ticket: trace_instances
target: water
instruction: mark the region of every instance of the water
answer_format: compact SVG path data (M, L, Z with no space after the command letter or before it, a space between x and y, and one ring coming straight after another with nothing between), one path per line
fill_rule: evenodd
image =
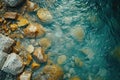
M52 62L57 63L57 60L60 55L65 55L67 56L67 60L61 65L64 71L64 80L69 80L69 78L74 76L78 76L83 80L119 80L120 78L120 73L119 62L118 62L113 58L110 55L115 46L119 44L119 24L117 21L113 11L111 10L112 0L107 1L107 0L57 0L31 0L33 1L40 5L41 7L48 8L49 10L52 14L54 19L53 19L52 23L47 24L41 23L36 17L36 21L42 24L47 30L46 38L47 37L49 37L52 41L52 45L50 49L47 51L53 55L49 58L54 61ZM74 35L74 33L77 29L75 28L78 28L78 33L79 31L79 27L82 28L83 32L84 32L83 35L82 40L81 40ZM83 65L82 66L76 65L75 60L76 58L80 59L83 63ZM36 71L33 75L33 76L37 75L40 71ZM35 14L31 14L32 16ZM75 30L75 31L72 30L76 29Z

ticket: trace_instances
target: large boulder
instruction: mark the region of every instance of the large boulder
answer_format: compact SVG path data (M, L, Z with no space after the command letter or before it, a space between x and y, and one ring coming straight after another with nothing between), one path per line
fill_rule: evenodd
M24 68L23 62L21 58L19 57L20 56L14 53L10 53L12 54L9 54L1 70L2 70L7 73L12 73L10 74L16 75L22 72Z

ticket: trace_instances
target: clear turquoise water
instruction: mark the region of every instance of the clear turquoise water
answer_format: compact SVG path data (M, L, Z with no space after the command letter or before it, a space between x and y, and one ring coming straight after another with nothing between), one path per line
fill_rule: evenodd
M111 57L111 52L114 48L115 46L119 44L119 24L116 19L116 16L114 16L114 11L110 9L112 8L111 5L112 0L107 1L103 0L54 0L48 0L48 2L44 0L32 0L37 3L42 7L48 8L52 14L54 19L52 23L46 24L45 24L39 21L37 17L35 17L37 22L41 23L48 30L48 34L46 36L52 37L52 41L53 43L51 47L51 48L47 51L52 53L51 59L57 64L57 60L58 56L62 55L66 55L67 56L67 60L61 65L63 69L65 74L64 76L64 80L69 80L69 76L70 77L78 75L81 79L82 80L95 80L99 77L100 79L97 80L101 80L120 80L120 70L119 66L120 66L119 62L115 59ZM81 42L71 36L71 31L74 27L78 26L82 27L85 33L85 35L83 41ZM83 61L83 65L82 67L76 66L74 62L74 58L79 58ZM90 49L89 53L91 53L90 56L85 55L81 50L82 49L87 49L85 48ZM33 74L33 76L37 75L40 71L40 69ZM35 14L31 14L32 17Z

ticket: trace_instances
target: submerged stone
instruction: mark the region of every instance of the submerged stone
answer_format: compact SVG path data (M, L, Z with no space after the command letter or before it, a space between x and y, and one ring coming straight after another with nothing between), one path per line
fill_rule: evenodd
M58 64L62 64L66 61L67 57L64 55L62 55L58 57L57 62Z
M40 46L45 49L49 48L51 45L51 41L47 38L41 38L39 42Z
M12 54L9 54L1 70L2 70L7 73L12 73L10 74L16 75L22 72L24 67L23 62L23 60L16 54L14 53L10 53Z
M4 18L9 19L17 19L18 15L18 13L16 12L5 12L4 17Z
M62 71L61 67L60 67L56 65L46 65L43 70L44 74L47 75L48 75L48 79L46 80L57 80L62 79L63 75L63 71Z
M37 15L42 22L51 22L53 18L51 14L48 10L49 9L44 8L40 8L37 12Z

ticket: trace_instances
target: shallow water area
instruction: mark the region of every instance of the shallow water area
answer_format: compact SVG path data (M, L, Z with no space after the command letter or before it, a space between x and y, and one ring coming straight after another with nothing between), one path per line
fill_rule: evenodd
M39 29L37 29L37 27L32 28L33 26L28 30L29 31L27 34L27 29L25 32L22 30L26 29L26 25L31 26L27 23L23 23L25 26L21 27L19 27L17 33L21 32L21 34L25 33L26 31L26 34L23 39L19 38L15 38L16 41L20 41L23 46L29 51L27 48L29 45L30 51L30 52L33 58L32 62L26 67L25 66L25 70L29 70L32 71L32 75L31 80L33 80L41 73L44 68L47 64L53 64L57 65L61 67L63 71L63 78L59 80L114 80L119 80L120 78L120 63L118 59L120 59L120 55L119 57L120 51L118 50L114 51L115 47L119 46L119 30L118 32L119 26L119 22L114 15L114 11L111 10L111 6L110 1L112 2L112 0L108 1L98 0L98 2L94 0L30 0L33 2L37 4L41 8L45 8L46 14L42 14L42 9L38 14L36 10L36 12L28 12L24 14L26 19L28 20L30 24L35 23L41 24L43 26ZM35 51L38 47L42 47L45 51L45 55L40 52L37 53L41 53L42 57L39 57L40 63L40 68L33 70L30 65L34 62L38 63L39 64L34 58L36 58L37 50L35 55ZM4 78L1 77L0 80L12 80L17 79L15 78L19 76L12 76L11 74L7 74L1 71L0 76L6 74ZM42 63L46 61L46 54L48 57L48 62L46 63ZM41 80L47 80L47 78L41 78ZM118 57L114 57L114 53L116 53L117 56ZM108 15L107 11L112 12ZM44 77L47 76L48 78L48 75L44 75ZM30 38L29 35L33 35ZM38 16L39 15L42 15L42 17ZM45 58L45 60L43 59L41 58ZM52 69L51 66L50 69ZM46 11L48 10L49 12Z

